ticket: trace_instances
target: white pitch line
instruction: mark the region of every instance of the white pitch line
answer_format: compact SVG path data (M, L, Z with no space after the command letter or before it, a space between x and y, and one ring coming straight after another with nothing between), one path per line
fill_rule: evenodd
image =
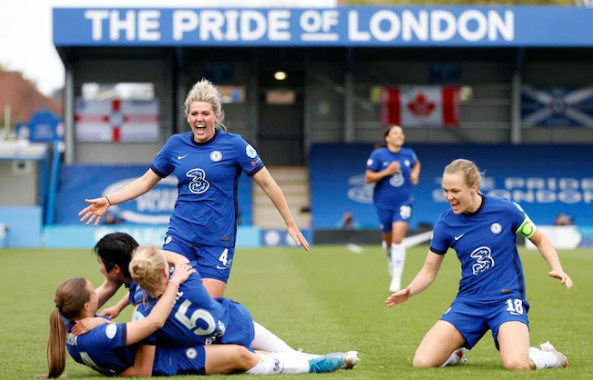
M347 249L356 254L361 254L363 253L363 249L362 247L355 244L351 244L351 243L346 245Z

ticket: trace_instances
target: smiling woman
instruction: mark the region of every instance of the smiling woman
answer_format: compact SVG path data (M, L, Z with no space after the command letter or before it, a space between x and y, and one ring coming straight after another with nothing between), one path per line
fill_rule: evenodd
M435 280L448 249L453 247L461 264L462 274L456 299L424 337L415 354L413 361L414 367L436 367L460 363L454 358L460 349L472 349L488 330L492 330L495 345L499 352L505 369L519 370L567 367L567 358L556 350L548 341L537 347L529 347L529 322L527 314L530 306L526 299L523 269L516 245L516 235L520 234L531 241L551 268L548 276L559 279L569 290L573 285L571 278L564 271L556 251L547 237L537 228L519 205L508 200L483 194L478 191L482 176L475 163L465 159L457 159L446 166L443 174L442 187L451 208L442 213L434 229L429 251L423 267L410 284L404 289L394 293L387 299L386 304L391 307L404 302L423 291Z
M82 223L97 225L109 207L137 198L154 188L158 182L174 173L178 181L178 194L164 242L163 249L178 253L192 261L197 260L199 264L199 272L211 297L223 297L233 261L238 217L237 183L241 170L254 179L272 201L286 223L290 237L308 251L309 245L297 226L287 204L282 191L264 165L256 150L240 136L227 132L223 123L224 117L220 93L209 80L202 79L195 84L188 94L184 104L185 113L191 132L173 135L157 155L145 174L117 190L99 198L84 200L91 205L80 211Z

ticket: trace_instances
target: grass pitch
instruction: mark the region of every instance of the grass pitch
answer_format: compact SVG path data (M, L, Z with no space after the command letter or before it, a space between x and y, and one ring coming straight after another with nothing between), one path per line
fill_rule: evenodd
M464 366L434 369L413 369L411 362L415 349L426 332L447 308L456 294L460 271L459 262L451 250L446 257L437 280L424 293L390 310L384 306L389 284L385 257L378 246L363 246L363 253L355 254L343 246L314 246L309 254L298 248L238 249L226 295L246 305L252 312L254 319L281 337L294 347L317 353L351 350L358 350L361 361L354 370L329 374L291 375L290 378L379 379L522 379L526 378L567 379L593 379L593 301L592 250L559 251L565 269L574 280L575 288L568 292L555 279L547 278L548 266L536 251L521 251L526 276L532 346L548 340L569 358L569 367L564 369L521 372L504 371L489 332L467 356L469 362ZM72 277L87 277L97 286L102 280L95 258L89 250L0 250L0 287L2 291L0 319L0 379L31 379L47 370L45 351L49 314L53 307L53 295L60 282ZM426 254L427 245L409 249L403 283L408 283L421 267ZM69 378L99 379L104 377L68 358L66 373ZM116 320L122 323L130 319L129 309ZM247 378L249 375L237 375L232 378ZM121 289L117 299L124 294Z

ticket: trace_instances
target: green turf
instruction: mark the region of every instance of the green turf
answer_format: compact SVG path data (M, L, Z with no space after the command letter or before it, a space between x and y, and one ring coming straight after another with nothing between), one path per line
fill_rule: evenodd
M432 379L505 379L510 378L593 379L592 302L593 277L591 273L593 252L585 250L560 251L565 269L575 281L575 288L569 292L547 276L547 265L537 252L522 251L529 300L532 306L530 312L532 344L538 344L548 339L570 359L568 369L521 372L504 371L489 333L467 356L467 366L428 370L412 368L411 362L415 349L425 333L446 309L455 295L460 270L456 256L449 254L435 283L422 294L393 309L384 306L389 280L386 268L386 260L378 246L365 246L362 254L354 254L342 246L315 246L309 254L296 248L241 249L236 255L227 295L245 304L251 311L255 320L276 333L293 346L311 352L358 350L361 361L355 370L321 375L294 375L289 378ZM76 276L89 277L97 286L102 279L91 250L5 250L0 250L0 286L2 293L0 320L0 378L31 378L47 370L45 351L49 314L52 309L54 291L61 281ZM421 266L426 253L426 245L409 250L403 282L409 282ZM68 360L66 371L68 378L103 378L90 369ZM125 313L117 319L124 322L130 313ZM248 378L247 374L232 378Z

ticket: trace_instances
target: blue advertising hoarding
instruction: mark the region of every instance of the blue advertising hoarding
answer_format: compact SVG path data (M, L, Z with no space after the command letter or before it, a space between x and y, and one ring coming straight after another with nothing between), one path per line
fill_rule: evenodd
M143 175L149 167L145 165L93 165L78 164L64 166L61 171L61 177L56 206L56 224L80 224L78 212L88 205L83 200L104 196L118 190L130 182ZM125 224L167 225L174 208L178 193L177 186L177 180L173 175L163 179L149 192L133 200L110 207L109 211L116 214L117 219ZM252 180L243 173L239 176L238 199L241 223L245 225L252 225L252 207L251 203L252 185Z
M175 8L53 8L53 41L56 46L241 46L385 46L459 46L463 47L482 46L571 46L576 47L593 46L593 33L588 32L593 21L593 9L573 7L536 6L461 6L415 7L363 7L311 8L258 8L254 9L236 8L213 8L197 9Z
M475 162L484 173L485 179L481 187L484 193L507 198L519 203L535 223L541 225L552 225L557 214L563 213L573 217L574 223L580 226L593 226L593 149L586 145L468 145L423 144L408 146L414 149L422 165L419 184L413 189L414 199L411 227L416 227L420 224L434 225L440 214L449 207L444 198L440 184L443 168L455 158L466 158ZM374 147L370 144L313 144L311 151L311 190L314 228L337 228L344 213L350 211L359 228L378 228L378 218L372 202L373 186L364 182L366 161Z

